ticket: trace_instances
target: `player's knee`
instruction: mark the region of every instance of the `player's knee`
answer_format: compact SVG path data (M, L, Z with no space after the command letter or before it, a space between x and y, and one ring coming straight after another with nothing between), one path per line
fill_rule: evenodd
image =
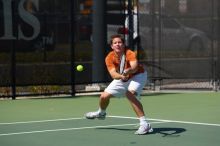
M108 100L110 97L110 95L105 93L104 91L100 96L100 99L103 100Z
M130 92L129 90L127 94L131 94L135 96L137 95L137 92L133 90L130 90Z

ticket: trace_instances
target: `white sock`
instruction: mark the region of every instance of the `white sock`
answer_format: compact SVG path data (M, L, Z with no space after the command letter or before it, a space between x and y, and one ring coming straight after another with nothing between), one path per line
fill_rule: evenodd
M147 124L148 123L146 118L147 117L143 116L139 118L140 122L140 125Z
M106 111L100 108L98 109L98 113L105 114L106 112Z

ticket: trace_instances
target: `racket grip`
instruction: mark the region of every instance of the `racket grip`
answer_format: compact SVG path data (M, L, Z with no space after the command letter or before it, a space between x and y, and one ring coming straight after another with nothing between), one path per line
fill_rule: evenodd
M125 69L122 74L123 75L127 74L127 71Z

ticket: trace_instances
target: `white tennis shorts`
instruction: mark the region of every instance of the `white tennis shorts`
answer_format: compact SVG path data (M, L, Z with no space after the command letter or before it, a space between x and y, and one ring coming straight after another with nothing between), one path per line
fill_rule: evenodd
M147 79L147 72L143 72L145 73L140 73L134 76L126 82L122 82L124 81L114 79L108 86L105 90L105 92L106 92L112 95L117 97L124 96L127 91L134 91L138 94L136 95L139 96L141 94L142 90L146 83Z

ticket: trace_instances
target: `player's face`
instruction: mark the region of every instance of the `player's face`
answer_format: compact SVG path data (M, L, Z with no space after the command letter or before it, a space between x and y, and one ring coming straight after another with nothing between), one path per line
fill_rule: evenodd
M124 46L123 41L119 38L114 38L112 41L111 47L116 53L120 53L124 51Z

